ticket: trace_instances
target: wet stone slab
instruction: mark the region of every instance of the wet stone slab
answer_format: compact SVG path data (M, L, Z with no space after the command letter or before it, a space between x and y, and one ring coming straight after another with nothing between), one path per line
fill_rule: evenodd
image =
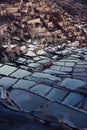
M15 111L4 106L5 105L0 104L0 130L57 130L57 127L46 125L45 124L35 120L30 119L32 118L30 114L28 113L23 112ZM38 118L41 117L37 115L41 115L41 116L44 114L40 113L42 114L38 114L38 112L33 111L33 113L31 113L35 116L34 117L38 116Z
M0 70L0 74L8 76L10 74L16 70L17 68L12 66L6 65L5 65L1 67Z
M37 83L33 81L31 81L20 79L20 81L19 79L17 83L13 85L13 88L19 88L28 89Z
M65 87L72 90L78 89L77 88L85 85L87 83L84 81L76 79L67 78L65 79L64 79L60 85L61 87Z
M73 62L67 62L66 61L65 66L72 67L76 66L75 65L75 63Z
M84 71L81 72L81 69L80 71L76 73L77 72L73 72L73 76L77 76L80 77L78 76L83 77L87 77L87 73Z
M19 63L23 63L27 60L24 58L19 58L15 61Z
M66 58L59 60L63 62L68 62L66 63L71 62L78 63L79 61L79 59L74 59L76 58L73 59L72 57L68 57L66 60Z
M87 65L87 61L85 60L84 61L80 61L77 63L77 67L79 65L83 66L81 65Z
M72 126L76 128L87 128L87 113L80 111L71 107L65 105L61 103L55 102L51 102L51 103L47 105L40 109L39 110L46 113L46 114L50 114L52 116L58 117L57 118L71 126Z
M60 101L64 99L64 98L68 93L69 92L61 89L53 88L52 91L46 96L50 99L48 100L59 101Z
M60 66L52 65L49 69L58 71L62 68Z
M85 98L81 95L76 93L70 93L65 99L63 102L63 103L68 105L75 106Z
M6 77L2 77L0 80L0 85L1 85L5 88L7 89L13 85L17 80L18 79Z
M50 62L50 60L48 59L44 59L39 61L38 62L38 63L43 64Z
M46 60L51 60L49 57L45 56L40 56L39 55L40 59L44 60L48 61Z
M84 69L86 68L74 68L73 73L79 73L84 72L84 74L86 70Z
M52 89L50 86L42 84L39 84L37 85L31 89L31 91L39 93L39 94L44 96L45 95Z
M80 58L81 56L80 55L76 55L72 54L71 57L76 58Z
M35 81L36 83L48 85L54 85L60 81L55 80L57 81L50 80L45 78L34 77L32 76L26 76L23 78L31 81Z
M20 69L28 70L29 67L28 66L20 65Z
M10 93L9 91L9 96L15 103L20 105L25 111L30 111L35 110L40 107L44 105L44 104L48 102L48 100L40 96L39 96L27 91L18 89L16 89L12 90Z
M74 72L80 73L81 72L85 72L86 70L85 71L85 66L83 65L76 65L73 71Z
M60 71L66 72L70 72L68 73L72 72L72 68L70 67L61 67Z
M57 61L52 64L59 66L64 66L65 64L65 62L59 61L60 62Z
M31 75L38 78L39 78L52 80L53 81L61 81L61 78L53 76L52 75L43 73L36 72Z
M25 70L19 69L18 70L11 74L10 76L18 78L23 78L23 77L31 74L31 72Z
M69 62L63 61L65 62L61 61L57 61L53 63L54 65L61 66L74 67L75 63L73 62Z
M60 75L58 76L63 75L67 75L67 73L66 72L62 72L57 70L49 69L47 69L42 72L54 75Z
M87 76L82 76L84 75L80 76L78 73L77 75L73 75L73 78L76 78L87 82Z
M35 68L40 66L42 64L36 63L31 63L27 65L30 67L31 67Z

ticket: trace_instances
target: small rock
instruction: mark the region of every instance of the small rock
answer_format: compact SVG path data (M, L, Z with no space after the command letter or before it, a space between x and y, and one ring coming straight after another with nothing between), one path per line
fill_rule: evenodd
M41 50L38 50L37 53L38 55L42 55L46 53L45 52L42 48Z
M79 47L80 45L79 41L74 41L76 42L71 43L71 47Z
M33 52L31 51L28 51L26 55L29 56L33 57L37 55Z

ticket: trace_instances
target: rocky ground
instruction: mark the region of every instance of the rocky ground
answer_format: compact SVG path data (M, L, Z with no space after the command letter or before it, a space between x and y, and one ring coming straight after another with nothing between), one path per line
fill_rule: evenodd
M87 27L86 23L87 13L87 7L82 5L82 4L71 1L60 1L60 0L56 2L52 1L48 2L44 0L40 2L36 1L23 4L15 3L15 5L11 5L1 4L1 18L3 19L4 16L5 21L2 20L2 23L6 21L7 21L7 26L7 30L5 27L5 31L1 33L0 39L1 43L0 52L1 52L1 56L0 56L2 61L6 61L10 60L12 61L17 58L20 54L22 54L26 53L27 49L28 41L32 41L36 39L40 42L40 44L38 48L46 49L50 47L51 48L55 46L56 49L65 49L65 47L83 47L87 46ZM26 49L22 50L20 48L24 45ZM10 21L11 22L12 23L8 24ZM16 47L20 49L17 49L16 51ZM3 9L5 9L4 11L3 13ZM6 5L6 10L5 8Z
M2 3L0 4L1 16L2 20L0 30L0 61L1 59L0 68L0 123L1 121L0 128L2 130L10 129L13 130L23 130L27 129L34 130L52 130L87 130L87 67L87 39L86 10L86 6L78 2L70 1L52 1L48 2L44 0L42 1L34 1L29 2L25 3L17 3L13 4ZM6 20L2 18L6 18Z

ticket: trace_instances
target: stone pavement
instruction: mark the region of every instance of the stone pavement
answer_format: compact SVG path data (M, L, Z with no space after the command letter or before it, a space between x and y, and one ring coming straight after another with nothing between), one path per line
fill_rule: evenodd
M51 48L54 50L49 51L48 52L49 48L44 49L44 50L38 52L41 52L37 54L34 50L30 51L32 49L31 42L29 45L29 52L25 55L23 57L19 57L14 63L0 63L0 86L1 93L0 102L11 109L22 111L26 113L32 112L32 111L36 112L36 116L40 116L39 119L43 118L42 117L41 115L37 114L37 111L42 112L51 116L55 117L59 120L69 125L70 126L81 129L86 128L87 128L87 48L75 49L77 48L67 48L64 50L56 51L55 48ZM38 42L35 42L36 46L34 47L38 47ZM33 42L32 45L34 44Z

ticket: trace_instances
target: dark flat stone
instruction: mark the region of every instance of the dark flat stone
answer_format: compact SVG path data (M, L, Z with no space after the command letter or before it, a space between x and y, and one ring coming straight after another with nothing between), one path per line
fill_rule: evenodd
M76 93L70 93L65 99L63 102L65 104L73 106L77 105L82 99L83 99L85 98L81 95Z
M30 92L20 89L16 89L12 90L9 94L9 97L17 104L18 104L25 110L30 111L35 110L41 106L43 106L46 102L47 104L48 100L40 96L34 94Z
M59 101L63 100L63 98L69 93L66 91L61 89L53 88L52 90L47 96L50 100Z
M60 85L62 88L62 86L72 90L74 90L80 87L85 85L86 83L86 82L81 80L69 78L65 78Z
M0 74L8 76L10 74L16 70L17 68L12 66L6 65L5 65L1 67L0 70Z
M0 85L1 85L5 88L7 89L13 85L17 80L18 79L6 77L2 77L0 80Z
M28 89L32 86L36 84L34 81L30 81L21 79L19 80L18 81L16 84L14 84L13 88L17 88Z
M45 95L46 93L52 89L50 86L42 84L39 84L35 86L31 89L31 91L36 92L37 92L41 95Z
M23 77L31 74L31 72L21 69L19 69L10 75L13 77L19 78L23 78Z
M33 116L32 118L31 116L29 113L25 113L21 111L22 112L11 110L13 109L8 109L8 108L0 104L0 130L57 130L57 129L56 127L48 126L37 121L32 120Z
M80 128L87 128L87 113L80 111L77 109L75 109L71 107L65 105L57 102L51 102L51 103L47 105L40 109L39 110L46 113L46 114L50 114L49 115L57 117L58 119L64 122L73 127Z

